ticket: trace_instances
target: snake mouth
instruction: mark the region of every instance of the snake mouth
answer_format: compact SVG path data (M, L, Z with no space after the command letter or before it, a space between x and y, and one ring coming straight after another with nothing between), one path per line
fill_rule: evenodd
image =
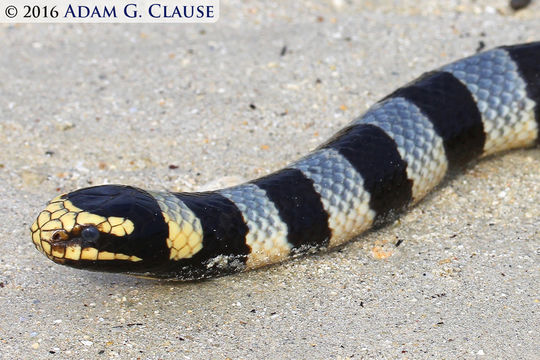
M137 256L114 252L99 250L94 243L86 241L78 237L70 239L63 238L68 234L63 230L56 230L50 238L43 237L35 238L33 242L37 250L41 252L51 260L60 264L65 264L67 260L76 261L102 261L121 260L135 262L143 260Z
M102 261L121 260L135 262L141 261L142 259L136 256L121 253L106 251L99 251L96 247L86 246L77 239L72 239L74 240L59 242L53 242L51 243L42 239L40 245L36 245L36 248L53 261L61 264L65 264L67 260L76 261Z

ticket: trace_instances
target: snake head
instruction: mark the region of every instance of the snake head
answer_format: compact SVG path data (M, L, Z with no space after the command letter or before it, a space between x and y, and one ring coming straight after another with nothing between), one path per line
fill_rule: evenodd
M135 271L140 272L156 263L162 255L160 239L166 238L167 229L160 211L153 211L152 206L155 202L149 194L137 188L117 185L106 185L82 189L71 193L61 195L50 201L31 226L32 240L36 248L54 262L88 270L123 272Z

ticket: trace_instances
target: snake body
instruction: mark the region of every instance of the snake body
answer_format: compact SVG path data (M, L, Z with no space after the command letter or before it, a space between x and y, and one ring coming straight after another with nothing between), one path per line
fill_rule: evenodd
M421 199L442 180L448 172L462 167L474 159L497 152L538 143L540 124L540 42L497 48L462 59L425 74L379 101L365 113L306 156L279 171L244 184L216 191L192 193L155 192L124 185L105 185L77 190L51 200L31 228L33 242L37 249L57 263L89 270L119 272L146 277L191 280L238 272L278 262L291 257L340 245L375 225L383 222Z

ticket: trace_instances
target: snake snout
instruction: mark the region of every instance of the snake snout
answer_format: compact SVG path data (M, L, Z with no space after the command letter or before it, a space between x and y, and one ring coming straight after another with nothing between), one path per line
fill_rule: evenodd
M50 259L60 263L72 263L93 262L101 260L124 260L136 262L142 260L135 256L116 251L106 244L114 243L111 239L120 239L132 232L135 225L128 219L121 217L99 215L90 211L82 209L76 206L69 200L67 195L60 195L49 202L46 207L39 215L31 227L32 239L36 248Z

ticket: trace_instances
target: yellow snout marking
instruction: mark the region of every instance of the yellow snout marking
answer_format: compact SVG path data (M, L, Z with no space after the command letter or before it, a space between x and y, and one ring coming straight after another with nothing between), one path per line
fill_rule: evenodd
M50 254L51 252L51 246L48 242L44 241L40 243L42 244L41 245L43 250L46 254Z
M91 213L77 207L70 201L64 198L60 195L53 199L39 215L37 219L31 226L32 240L38 250L42 252L50 258L76 260L124 260L136 262L142 260L141 258L120 253L115 253L103 251L90 247L82 248L78 245L66 245L63 238L52 238L60 231L65 231L66 241L76 226L86 226L90 225L95 226L101 233L108 233L119 237L131 234L134 230L135 226L131 220L121 217L106 217Z
M98 251L97 249L89 247L87 248L82 248L77 245L71 245L65 247L65 252L63 256L57 256L61 254L61 251L56 252L57 255L55 255L55 249L52 254L54 257L67 259L74 260L88 260L92 261L99 260L125 260L135 262L141 261L142 259L136 256L130 256L125 254L119 253L114 253L106 251Z
M65 253L65 249L62 247L55 247L51 249L53 250L52 251L51 255L54 257L59 258L63 258Z
M67 259L75 260L79 260L81 255L81 247L79 246L67 246L66 249L64 257Z
M191 258L203 248L202 241L203 239L202 228L197 219L192 219L194 222L187 221L187 219L183 219L180 224L170 218L167 213L163 212L164 218L168 225L169 231L169 235L166 241L170 251L170 260L177 260Z
M97 260L98 256L98 250L94 248L84 248L82 250L80 259L85 260Z

